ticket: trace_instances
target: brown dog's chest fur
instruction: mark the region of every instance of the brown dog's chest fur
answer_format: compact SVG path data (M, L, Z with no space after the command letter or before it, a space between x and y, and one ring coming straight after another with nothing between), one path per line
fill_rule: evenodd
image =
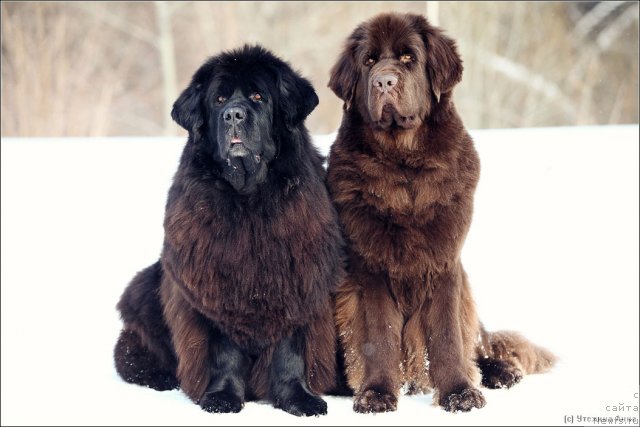
M478 181L480 164L472 141L453 108L447 112L445 126L433 127L426 123L415 131L413 144L409 147L399 139L380 140L356 120L345 120L330 154L328 173L328 184L348 243L349 259L347 266L348 278L339 290L336 318L345 343L371 335L384 336L388 333L371 325L366 333L364 323L350 323L349 313L358 313L363 310L389 320L379 327L390 328L398 334L394 339L398 347L402 347L405 357L400 360L403 380L413 392L431 387L427 366L427 340L424 330L432 327L431 314L443 310L435 301L437 295L448 293L465 308L469 303L460 261L460 253L471 223L474 191ZM357 390L365 377L360 360L347 356L351 386ZM478 335L469 318L471 312L465 309L461 320L468 335ZM362 295L358 301L354 295Z
M457 260L471 220L473 194L479 173L479 162L470 138L464 131L452 138L443 139L435 133L429 136L423 128L416 138L418 142L414 149L408 150L392 142L382 145L366 131L360 133L363 140L351 139L352 132L344 132L332 149L329 172L329 186L352 251L368 270L386 275L398 298L406 297L408 306L413 307L424 299L432 275L451 267Z
M366 190L363 195L369 205L390 221L399 225L417 225L422 224L433 219L437 205L445 205L449 203L449 196L438 177L435 168L416 169L389 161L376 159L380 164L380 168L368 172L366 163L359 165L364 174L369 178L366 182Z

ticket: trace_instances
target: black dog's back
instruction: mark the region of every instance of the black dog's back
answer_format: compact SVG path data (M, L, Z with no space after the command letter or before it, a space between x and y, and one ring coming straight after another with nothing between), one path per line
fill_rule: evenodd
M170 335L163 316L159 293L160 283L162 279L162 268L159 261L138 273L126 288L117 306L125 325L117 342L114 353L114 358L117 371L122 378L128 382L146 386L159 390L170 390L178 387L178 382L175 377L176 359L169 339Z

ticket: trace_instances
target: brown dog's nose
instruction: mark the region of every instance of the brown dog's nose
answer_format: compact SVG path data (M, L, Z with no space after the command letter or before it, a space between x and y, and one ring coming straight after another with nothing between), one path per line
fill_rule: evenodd
M373 82L373 86L381 92L386 93L392 89L396 85L398 81L397 77L391 74L382 74L384 75L379 75L375 77Z

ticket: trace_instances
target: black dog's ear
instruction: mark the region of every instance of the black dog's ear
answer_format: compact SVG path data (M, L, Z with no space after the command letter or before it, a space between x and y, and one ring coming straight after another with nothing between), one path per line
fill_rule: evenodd
M363 29L359 26L346 41L344 48L337 61L332 68L330 72L330 78L328 86L337 96L345 102L344 107L347 111L351 107L355 93L355 90L359 76L359 72L356 66L355 55L358 41L362 38Z
M196 83L192 82L182 93L174 103L171 113L171 117L182 127L191 133L198 133L198 129L203 125L204 118L200 107L201 93L201 85Z
M214 71L214 57L208 61L196 71L189 86L183 91L174 104L171 112L171 116L178 124L191 133L197 136L200 134L200 129L204 124L205 117L202 104L206 87L206 83L210 78Z
M461 81L463 72L463 66L461 57L458 53L455 41L449 37L444 35L441 29L431 26L423 16L417 15L414 22L424 42L427 54L426 61L427 74L431 82L432 88L437 101L439 101L441 95L450 92L456 84Z
M280 110L284 117L287 126L294 127L301 123L315 108L319 103L319 99L311 83L306 79L300 76L284 63L277 71L277 81L279 92L279 104Z

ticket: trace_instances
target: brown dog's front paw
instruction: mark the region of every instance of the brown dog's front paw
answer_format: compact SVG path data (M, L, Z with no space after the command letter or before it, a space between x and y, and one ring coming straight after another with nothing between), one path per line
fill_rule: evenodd
M380 392L369 389L355 396L353 408L355 412L362 413L377 413L395 411L397 408L397 398L392 394L384 392Z
M471 387L466 387L448 394L441 399L440 404L446 411L453 412L461 411L466 412L470 411L473 408L481 408L485 406L486 402L482 394L478 389Z

